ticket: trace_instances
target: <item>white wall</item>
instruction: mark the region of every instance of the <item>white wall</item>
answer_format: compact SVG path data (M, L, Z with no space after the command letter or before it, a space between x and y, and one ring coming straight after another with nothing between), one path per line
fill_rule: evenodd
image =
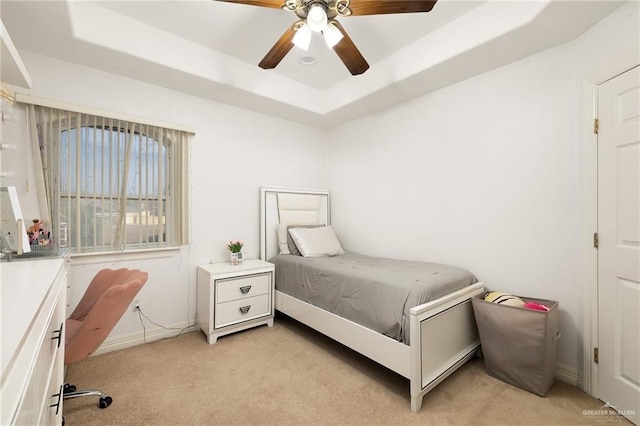
M491 289L560 301L560 338L558 363L578 375L582 368L582 340L584 272L587 268L584 255L587 210L585 169L588 161L581 125L581 102L591 101L582 99L582 80L584 76L638 49L638 3L630 3L615 12L581 38L493 71L333 129L328 160L328 182L333 191L333 223L346 249L369 254L446 263L468 268Z
M221 104L32 53L21 51L22 58L33 80L32 90L21 92L40 97L187 125L196 130L191 147L191 245L173 253L153 253L143 256L119 256L107 258L79 258L72 261L70 303L77 304L92 276L101 268L126 266L149 270L150 279L139 295L143 312L156 322L168 326L182 326L193 323L195 313L197 265L214 261L228 261L228 253L225 244L229 239L242 239L245 243L246 257L253 258L259 257L259 186L324 187L325 151L321 130ZM143 331L136 313L128 311L107 340L106 345L129 340L133 343L140 342ZM160 329L148 322L147 332Z

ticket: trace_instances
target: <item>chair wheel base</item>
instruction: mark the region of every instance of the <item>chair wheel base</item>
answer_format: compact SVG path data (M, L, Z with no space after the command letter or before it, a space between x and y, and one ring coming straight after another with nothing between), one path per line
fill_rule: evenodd
M111 405L113 401L113 399L109 396L105 396L107 397L100 398L99 403L99 407L100 409L104 409Z

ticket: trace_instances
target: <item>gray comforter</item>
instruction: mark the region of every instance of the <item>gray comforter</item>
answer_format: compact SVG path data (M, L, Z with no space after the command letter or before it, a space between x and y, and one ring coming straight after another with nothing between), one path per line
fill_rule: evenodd
M477 282L476 277L465 269L439 264L372 257L353 253L348 253L343 255L333 257L307 258L291 255L278 255L269 260L276 265L275 281L277 290L333 313L409 345L409 312L411 308L427 302Z

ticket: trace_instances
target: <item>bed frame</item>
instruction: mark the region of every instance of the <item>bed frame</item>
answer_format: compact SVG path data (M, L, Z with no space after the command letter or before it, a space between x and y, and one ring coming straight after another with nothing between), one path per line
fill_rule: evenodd
M275 309L349 347L410 380L411 409L414 413L421 408L423 396L471 358L479 348L480 344L470 298L484 292L484 283L477 283L410 310L410 346L276 290ZM260 193L261 258L265 261L278 254L276 227L277 223L290 224L330 224L330 191L321 190L262 187Z

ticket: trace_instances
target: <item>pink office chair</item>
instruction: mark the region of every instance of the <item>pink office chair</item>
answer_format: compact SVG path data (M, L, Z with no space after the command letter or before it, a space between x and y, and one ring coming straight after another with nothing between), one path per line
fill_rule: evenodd
M116 269L104 269L98 272L91 282L77 307L66 321L65 356L65 366L82 360L91 355L103 342L118 322L148 278L148 273L137 270L130 270L126 268ZM66 399L92 395L100 395L99 408L107 408L112 402L112 398L98 389L79 390L73 385L65 384L63 396Z

